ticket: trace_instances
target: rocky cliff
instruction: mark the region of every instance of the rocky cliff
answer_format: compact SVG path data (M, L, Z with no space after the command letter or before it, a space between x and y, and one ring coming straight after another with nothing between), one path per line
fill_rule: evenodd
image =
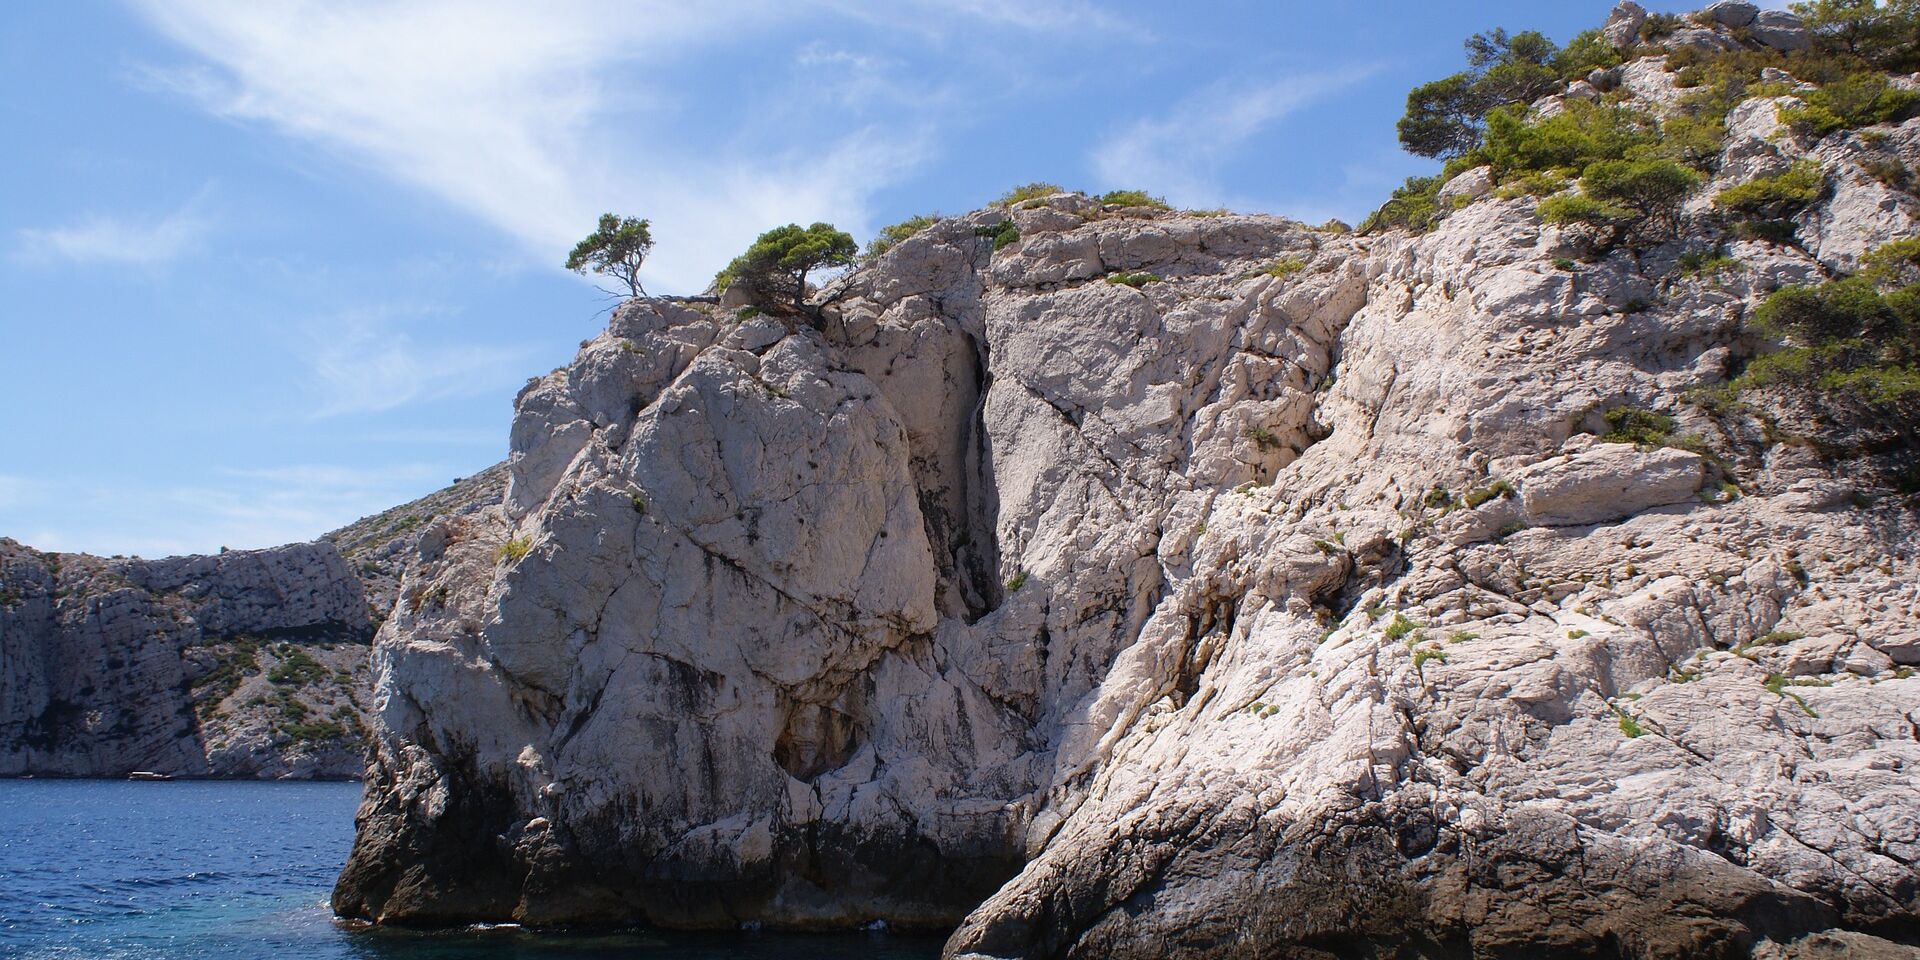
M43 553L0 538L0 770L0 775L114 776L138 769L183 776L357 778L364 762L362 719L368 678L367 645L373 630L360 584L331 544L319 543L152 561Z
M1920 120L1814 134L1779 119L1787 95L1738 105L1668 239L1601 246L1483 168L1453 178L1434 230L1354 235L1273 218L1118 208L1068 193L936 222L826 289L816 325L667 300L629 301L570 364L518 396L507 492L496 507L425 527L375 648L379 731L354 851L334 894L339 912L389 923L638 921L674 926L957 926L951 957L1722 956L1891 946L1920 936L1920 516L1912 499L1914 394L1853 395L1748 376L1782 341L1753 318L1773 293L1854 274L1866 253L1915 234L1920 203L1885 166L1920 164ZM1722 195L1813 164L1820 188L1767 231L1730 224ZM1669 54L1656 48L1600 77L1614 103L1662 112L1680 98ZM1671 43L1761 43L1707 16ZM1534 106L1542 119L1599 90L1585 82Z
M0 538L0 775L115 776L134 770L219 778L358 778L364 770L372 683L368 641L397 598L393 557L404 555L427 522L498 501L505 486L505 468L496 466L425 497L357 522L314 543L154 561L41 552Z

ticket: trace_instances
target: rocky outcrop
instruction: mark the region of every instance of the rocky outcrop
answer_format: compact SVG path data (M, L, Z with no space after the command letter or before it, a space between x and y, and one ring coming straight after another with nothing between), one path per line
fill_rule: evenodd
M1886 479L1913 464L1911 443L1806 441L1837 429L1768 394L1739 409L1682 402L1690 389L1722 383L1758 346L1741 322L1777 286L1828 279L1878 243L1915 233L1916 200L1886 194L1870 218L1841 214L1870 190L1839 136L1729 143L1724 186L1812 156L1836 183L1795 222L1806 245L1731 239L1703 196L1684 223L1695 248L1726 242L1738 268L1710 277L1679 270L1682 243L1573 261L1570 239L1535 216L1535 199L1466 187L1436 232L1357 237L1273 218L1120 210L1072 193L939 221L822 291L817 325L665 300L629 301L571 365L530 384L517 399L508 489L497 505L424 527L375 650L379 731L354 851L333 896L339 912L386 923L639 921L668 926L951 926L950 957L1809 956L1920 937L1920 681L1905 667L1920 631L1916 513ZM1656 59L1623 68L1623 86L1654 109L1674 87ZM1663 412L1672 428L1654 437L1609 435L1620 407ZM1920 133L1912 123L1879 131L1892 150Z
M0 763L0 775L113 776L139 769L188 777L355 778L362 771L367 643L373 632L360 584L331 545L320 543L150 561L43 553L0 538Z
M335 531L316 542L265 550L148 560L45 553L0 538L0 775L117 776L135 769L198 777L357 779L364 770L372 683L368 641L398 599L398 564L433 518L471 513L499 500L507 482L503 463L421 498Z
M418 499L357 521L320 537L336 547L362 583L372 619L376 625L387 617L398 599L399 582L405 560L423 529L438 517L467 515L498 503L507 483L506 465L501 462L471 476L456 479L450 485Z

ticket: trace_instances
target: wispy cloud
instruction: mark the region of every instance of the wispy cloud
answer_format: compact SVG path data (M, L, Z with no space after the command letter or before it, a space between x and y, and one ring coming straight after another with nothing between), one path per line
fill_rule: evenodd
M211 225L202 211L206 190L176 209L156 217L133 217L90 213L66 225L22 229L17 233L22 254L29 260L42 261L58 260L94 264L115 264L152 267L169 263L200 249Z
M373 468L314 464L297 464L255 469L216 468L189 483L146 486L131 480L123 483L87 481L61 483L52 508L35 510L34 524L0 531L39 549L154 557L191 553L212 553L222 547L257 548L308 540L358 519L431 492L453 480L454 468L442 463L412 462Z
M1228 80L1217 82L1184 99L1165 115L1139 119L1100 142L1089 155L1090 164L1104 186L1122 188L1151 186L1179 206L1214 206L1235 199L1224 194L1215 173L1251 140L1303 107L1359 83L1381 71L1379 66L1369 64L1254 81Z
M418 401L487 392L511 385L523 378L529 356L528 350L445 341L422 344L402 325L406 319L423 315L425 311L392 308L354 311L308 324L310 368L315 396L312 418L387 411Z
M832 220L855 230L867 226L869 199L926 159L928 116L842 109L828 116L807 115L804 137L794 138L794 117L742 108L726 130L694 131L677 99L692 75L727 68L699 57L754 31L795 30L827 17L908 22L968 18L979 29L951 31L973 43L991 43L990 29L1039 31L1111 20L1090 4L974 0L854 10L837 0L715 0L700 4L574 0L529 5L515 0L310 0L265 4L242 0L131 0L147 19L197 58L183 67L147 71L147 81L234 122L260 124L417 187L517 238L541 259L554 262L598 214L610 208L649 216L660 244L647 268L650 289L695 291L758 231L782 221ZM842 85L843 101L877 89L885 58L865 57ZM818 47L812 56L832 59L837 51Z

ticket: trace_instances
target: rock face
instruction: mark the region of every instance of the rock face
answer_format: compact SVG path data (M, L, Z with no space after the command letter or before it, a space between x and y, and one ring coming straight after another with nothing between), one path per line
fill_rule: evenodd
M372 676L368 640L398 598L398 564L432 518L461 515L499 501L507 481L504 463L422 498L335 531L316 543L152 561L43 553L0 538L0 775L118 776L134 770L217 778L358 778L364 770Z
M112 776L138 769L185 776L356 778L364 761L361 700L368 686L366 657L372 626L360 584L331 544L319 543L160 560L109 560L77 554L45 554L0 538L0 770L0 775Z
M378 736L354 851L334 893L338 911L387 923L640 921L669 926L950 926L951 957L1816 956L1920 935L1920 681L1907 668L1920 632L1920 519L1881 479L1913 462L1904 434L1781 444L1782 431L1825 429L1778 396L1720 414L1679 400L1756 348L1740 323L1770 290L1852 269L1861 251L1913 232L1920 202L1865 175L1847 135L1728 144L1750 152L1718 188L1813 157L1835 185L1796 221L1804 246L1734 241L1730 276L1678 272L1679 245L1566 267L1569 244L1525 199L1471 191L1432 234L1352 237L1273 218L1120 211L1072 194L937 222L825 290L818 329L710 306L636 299L567 367L530 384L517 401L508 489L498 505L423 528L376 646ZM1675 447L1613 442L1605 414L1622 406L1670 413ZM1708 249L1724 237L1704 194L1685 231ZM1920 121L1881 130L1888 151L1920 143Z

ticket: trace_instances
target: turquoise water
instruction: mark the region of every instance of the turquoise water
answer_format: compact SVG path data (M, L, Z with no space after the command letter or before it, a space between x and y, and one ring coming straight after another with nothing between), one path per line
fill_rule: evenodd
M361 960L918 960L938 956L939 941L890 935L782 936L769 934L659 935L644 932L586 935L534 934L509 928L433 935L348 928L335 924L324 904L350 843L359 785L330 783L167 782L0 780L0 958L31 960L148 960L154 958Z

